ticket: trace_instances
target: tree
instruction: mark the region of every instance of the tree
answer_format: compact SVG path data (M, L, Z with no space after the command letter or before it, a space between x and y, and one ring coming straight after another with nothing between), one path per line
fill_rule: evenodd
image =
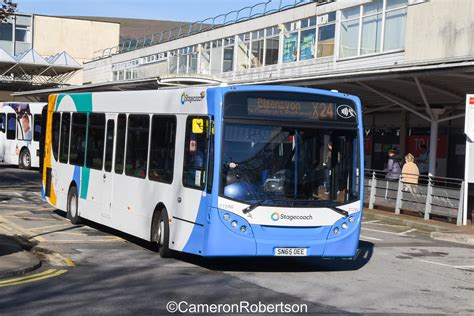
M0 16L0 21L3 23L7 22L9 16L10 16L16 12L17 8L17 3L15 3L10 0L1 0L2 5L1 3Z

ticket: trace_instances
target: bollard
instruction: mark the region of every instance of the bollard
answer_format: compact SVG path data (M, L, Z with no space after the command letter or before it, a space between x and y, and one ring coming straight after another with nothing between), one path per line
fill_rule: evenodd
M427 196L426 200L424 218L425 220L429 220L432 206L431 207L432 201L433 185L433 181L432 176L428 176L428 183Z
M375 171L373 171L372 174L372 179L370 195L369 202L369 209L373 209L374 207L375 202L375 198L376 182Z
M400 214L400 210L402 205L402 197L403 191L402 193L403 185L402 179L400 176L399 179L397 192L397 196L395 208L395 214L399 215Z
M465 181L463 181L461 182L460 195L458 209L458 211L456 225L461 226L463 221L463 213L464 199L464 195Z

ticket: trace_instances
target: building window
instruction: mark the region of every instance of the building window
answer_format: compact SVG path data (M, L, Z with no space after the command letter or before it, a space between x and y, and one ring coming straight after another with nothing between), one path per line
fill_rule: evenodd
M21 42L30 42L30 27L28 26L20 25L16 25L15 36L15 40Z
M200 49L200 73L204 74L208 74L210 73L211 55L211 42L209 42L201 44Z
M266 29L265 54L265 65L273 65L278 63L279 49L279 36L280 30L275 26Z
M334 55L335 31L336 27L335 21L336 23L336 12L332 12L325 15L318 16L318 28L317 51L317 57L323 57L330 56Z
M259 67L263 66L264 56L264 35L265 30L261 29L263 30L253 31L251 34L251 40L250 63L250 67L253 68Z
M195 74L197 73L198 65L198 59L197 46L193 46L189 48L188 63L188 73L191 74Z
M342 10L342 18L340 38L340 49L339 51L340 57L349 57L358 55L358 40L360 16L360 7L358 6Z
M406 0L395 0L387 2L387 10L385 19L384 42L384 51L394 50L397 49L401 49L405 47L406 19L407 13L406 4Z
M186 74L187 72L187 48L181 48L183 49L179 49L178 60L178 73L181 74Z
M301 21L301 28L299 53L299 60L306 60L315 58L316 36L316 16L311 18L305 19Z
M0 40L3 41L12 41L13 39L13 25L10 23L0 23Z
M149 180L167 183L172 183L173 179L175 151L176 129L176 116L162 116L154 115L152 121L151 142L153 145L150 149L150 157Z
M176 50L169 52L169 74L176 74L178 69L178 54L177 50Z
M342 14L339 55L340 58L371 54L404 48L406 21L406 12L407 0L375 0L361 6L353 7L342 10Z
M285 33L283 37L283 63L293 62L298 60L298 31L300 22L298 21L284 24L284 31Z
M149 126L150 122L150 117L147 115L136 115L132 114L128 116L126 160L125 175L140 178L145 178L146 174L148 155Z
M233 71L234 48L234 40L233 36L228 38L224 39L224 46L223 67L223 72L226 72Z
M238 37L237 60L237 69L240 70L244 70L249 69L249 64L250 42L250 33L243 33L245 34L240 34Z
M221 72L221 65L223 58L223 53L222 40L217 40L212 42L211 57L211 74L220 74Z

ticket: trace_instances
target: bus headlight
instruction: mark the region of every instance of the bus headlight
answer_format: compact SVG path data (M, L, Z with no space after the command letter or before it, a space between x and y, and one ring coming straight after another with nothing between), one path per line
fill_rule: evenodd
M348 219L350 223L354 223L355 222L355 218L351 216L352 217L348 217L350 218Z
M246 226L244 225L240 227L240 231L243 233L245 233L247 230Z
M223 215L223 219L226 221L228 221L230 218L230 214L226 213Z
M246 219L238 215L228 211L223 210L219 210L218 212L221 223L228 229L234 233L242 236L249 237L253 237L252 227Z
M333 230L334 233L337 234L339 233L339 228L337 227L336 226Z
M342 228L343 229L347 229L348 228L348 224L344 222L344 224L343 222L341 226Z
M236 220L234 220L231 222L231 226L235 228L236 226L237 228L238 224Z

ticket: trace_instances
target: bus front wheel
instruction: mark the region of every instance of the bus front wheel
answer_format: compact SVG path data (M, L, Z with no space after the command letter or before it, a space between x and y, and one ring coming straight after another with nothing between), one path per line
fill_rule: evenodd
M29 170L31 167L31 157L30 153L28 149L24 149L20 152L19 161L19 165L20 169L22 169Z
M78 199L77 188L74 186L72 186L69 191L68 195L67 206L67 217L71 222L72 224L76 225L81 223L81 220L78 214Z
M158 250L160 257L164 258L168 258L172 256L171 250L169 248L169 220L168 215L166 209L163 209L160 213L158 219L154 221L153 234L153 240L158 246Z

